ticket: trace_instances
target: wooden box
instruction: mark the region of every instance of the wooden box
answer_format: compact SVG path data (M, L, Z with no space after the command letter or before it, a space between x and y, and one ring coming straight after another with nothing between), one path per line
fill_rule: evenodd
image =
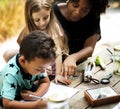
M107 86L107 87L98 88L94 89L89 89L84 91L84 95L88 102L93 106L97 106L106 104L111 103L112 103L120 101L120 94L119 94L116 92L115 91L112 87Z

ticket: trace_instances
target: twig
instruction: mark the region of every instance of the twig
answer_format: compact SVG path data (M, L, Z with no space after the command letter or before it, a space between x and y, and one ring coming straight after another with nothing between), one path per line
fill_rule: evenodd
M107 51L112 55L114 54L107 48Z

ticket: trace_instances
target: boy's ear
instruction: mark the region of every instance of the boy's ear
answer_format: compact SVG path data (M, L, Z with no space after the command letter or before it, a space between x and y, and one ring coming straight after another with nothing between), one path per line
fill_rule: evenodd
M25 58L22 54L19 59L19 60L21 63L25 63Z

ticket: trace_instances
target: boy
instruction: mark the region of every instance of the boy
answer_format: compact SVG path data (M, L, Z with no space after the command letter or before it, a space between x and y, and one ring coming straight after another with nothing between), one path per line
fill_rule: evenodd
M19 54L18 54L11 59L7 64L4 69L0 72L0 84L1 100L2 104L5 109L42 109L47 107L47 101L45 100L40 100L33 98L29 96L30 94L38 96L43 96L48 89L50 84L50 82L46 72L46 68L54 61L56 56L55 53L54 49L55 47L54 41L46 34L45 33L38 30L37 30L26 36L21 43L20 48ZM21 99L29 101L27 102L25 102L17 101ZM35 81L40 81L36 83L35 82ZM37 86L37 91L36 89ZM31 101L34 100L36 101Z

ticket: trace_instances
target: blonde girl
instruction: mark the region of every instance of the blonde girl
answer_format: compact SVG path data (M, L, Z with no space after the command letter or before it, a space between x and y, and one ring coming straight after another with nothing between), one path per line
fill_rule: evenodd
M25 5L25 18L26 26L20 34L17 41L20 45L21 41L25 35L35 30L41 30L45 32L51 36L53 38L56 45L56 49L57 57L55 63L56 70L55 79L56 84L58 81L63 83L66 84L70 84L70 80L62 76L62 53L67 54L68 54L69 50L68 49L67 42L67 38L57 19L56 18L52 9L52 5L51 0L26 0ZM53 75L54 72L53 71L51 75Z

